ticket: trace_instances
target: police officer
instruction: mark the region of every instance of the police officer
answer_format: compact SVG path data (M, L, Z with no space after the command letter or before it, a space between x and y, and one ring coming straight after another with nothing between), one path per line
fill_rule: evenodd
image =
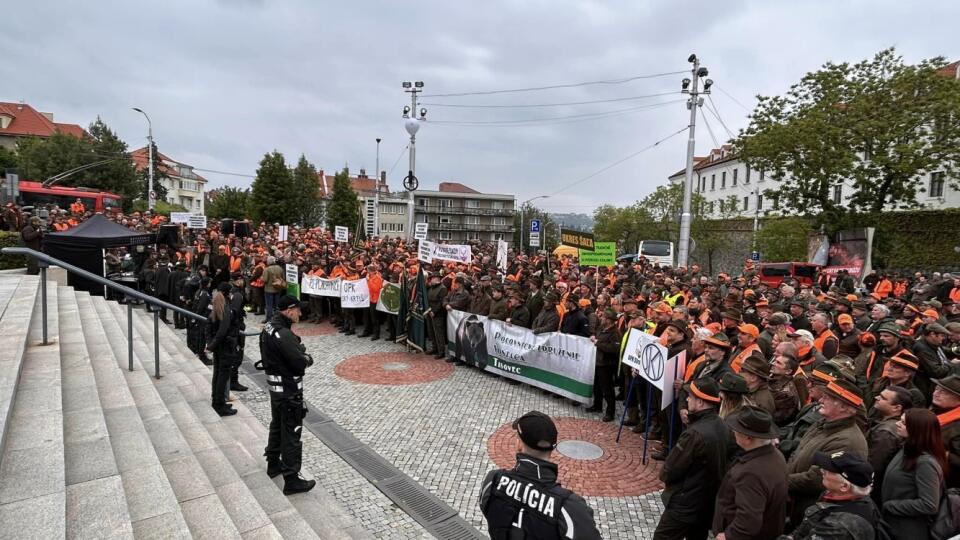
M264 326L260 336L261 366L266 372L271 402L271 418L268 441L264 454L267 460L268 474L271 478L283 473L285 483L283 493L288 495L311 490L317 483L313 480L305 480L300 475L302 451L301 436L302 420L306 413L303 395L303 377L306 367L313 365L313 359L306 353L299 337L291 331L291 326L299 321L302 313L300 302L293 296L285 295L279 299L273 316Z
M557 428L550 417L538 411L530 411L512 423L518 435L517 462L514 468L491 471L483 481L479 504L487 520L491 540L524 539L601 539L600 534L594 523L592 511L581 496L560 486L557 480L558 466L548 460L557 443Z
M230 277L231 284L230 293L230 304L234 315L237 319L235 322L239 330L238 341L238 347L236 351L236 355L232 358L232 363L229 380L229 386L231 391L247 391L249 388L239 382L239 368L242 363L244 353L245 341L244 329L246 329L245 322L246 313L244 306L246 302L244 293L245 281L244 275L240 272L233 272Z

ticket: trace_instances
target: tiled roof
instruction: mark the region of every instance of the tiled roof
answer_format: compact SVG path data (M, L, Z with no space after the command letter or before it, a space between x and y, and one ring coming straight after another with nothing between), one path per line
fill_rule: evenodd
M942 75L957 79L960 79L960 61L956 61L938 70L938 73Z
M165 174L171 177L181 178L180 171L176 168L172 167L167 162L174 163L192 168L192 166L177 161L172 159L158 151L154 157L154 159L158 164L157 168ZM146 146L135 150L130 153L131 158L138 170L143 170L147 168L149 163L149 152ZM204 177L193 171L194 178L188 178L204 182L208 181Z
M348 176L352 188L358 195L365 196L370 196L374 194L376 190L376 178L365 176ZM322 198L327 198L332 196L335 175L326 175L323 170L317 172L317 178L319 185L319 191ZM380 190L381 194L390 193L389 188L385 183Z
M0 114L10 117L11 121L7 128L0 128L0 135L49 137L58 132L79 137L85 135L84 129L78 125L58 123L54 122L32 107L24 103L16 103L0 102Z
M475 194L479 194L480 192L473 189L460 183L454 182L441 182L439 185L439 192L464 193Z

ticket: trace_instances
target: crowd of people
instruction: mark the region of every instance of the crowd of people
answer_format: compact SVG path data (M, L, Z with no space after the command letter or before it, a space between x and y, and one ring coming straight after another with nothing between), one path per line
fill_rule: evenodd
M292 226L282 241L279 226L261 223L241 237L212 224L207 230L183 230L174 242L146 248L110 251L105 260L110 273L135 275L141 290L213 319L207 329L178 316L170 324L187 327L191 347L205 362L212 351L216 368L212 401L220 414L229 414L230 390L243 391L235 374L242 357L244 316L271 319L287 287L286 265L295 265L299 276L368 278L371 309L342 309L337 298L310 297L309 321L330 320L345 334L372 339L395 338L403 322L374 308L384 282L416 281L421 265L427 278L428 353L446 358L446 313L455 309L526 327L535 333L560 332L589 338L597 347L593 402L586 410L607 423L616 418L618 400L624 402L626 424L656 445L652 458L662 461L664 511L655 534L655 539L706 538L710 531L718 538L928 538L949 488L960 488L960 275L921 272L908 276L873 273L858 282L853 276L820 274L809 283L788 278L777 286L767 285L749 265L740 275L709 275L696 265L684 268L659 267L641 259L608 267L579 267L575 258L510 252L506 266L496 264L496 244L473 242L471 263L418 262L416 242L395 238L374 238L359 242L336 242L328 230ZM623 344L631 328L656 335L672 357L685 351L688 365L675 382L675 406L658 413L661 396L621 362ZM108 216L128 228L152 232L165 222L159 216L136 214ZM21 227L24 236L82 216L57 211L43 227L34 220Z

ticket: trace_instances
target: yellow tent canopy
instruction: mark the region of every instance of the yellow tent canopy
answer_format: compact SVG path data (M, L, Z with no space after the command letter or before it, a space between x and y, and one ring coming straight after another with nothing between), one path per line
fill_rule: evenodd
M554 255L559 256L565 256L563 255L579 257L579 250L573 247L565 245L559 245L553 252Z

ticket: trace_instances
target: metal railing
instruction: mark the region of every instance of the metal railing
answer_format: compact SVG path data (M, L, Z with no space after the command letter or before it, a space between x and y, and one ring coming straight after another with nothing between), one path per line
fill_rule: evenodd
M37 260L40 271L41 300L42 304L42 329L43 345L48 345L48 339L46 271L49 266L55 266L103 286L121 293L128 299L136 299L156 308L166 308L189 318L200 321L207 322L207 318L144 293L120 284L35 250L22 247L8 247L1 250L3 254L27 256ZM127 310L128 371L133 371L133 305L128 301ZM154 321L154 356L155 378L160 378L159 354L159 310L153 310Z

